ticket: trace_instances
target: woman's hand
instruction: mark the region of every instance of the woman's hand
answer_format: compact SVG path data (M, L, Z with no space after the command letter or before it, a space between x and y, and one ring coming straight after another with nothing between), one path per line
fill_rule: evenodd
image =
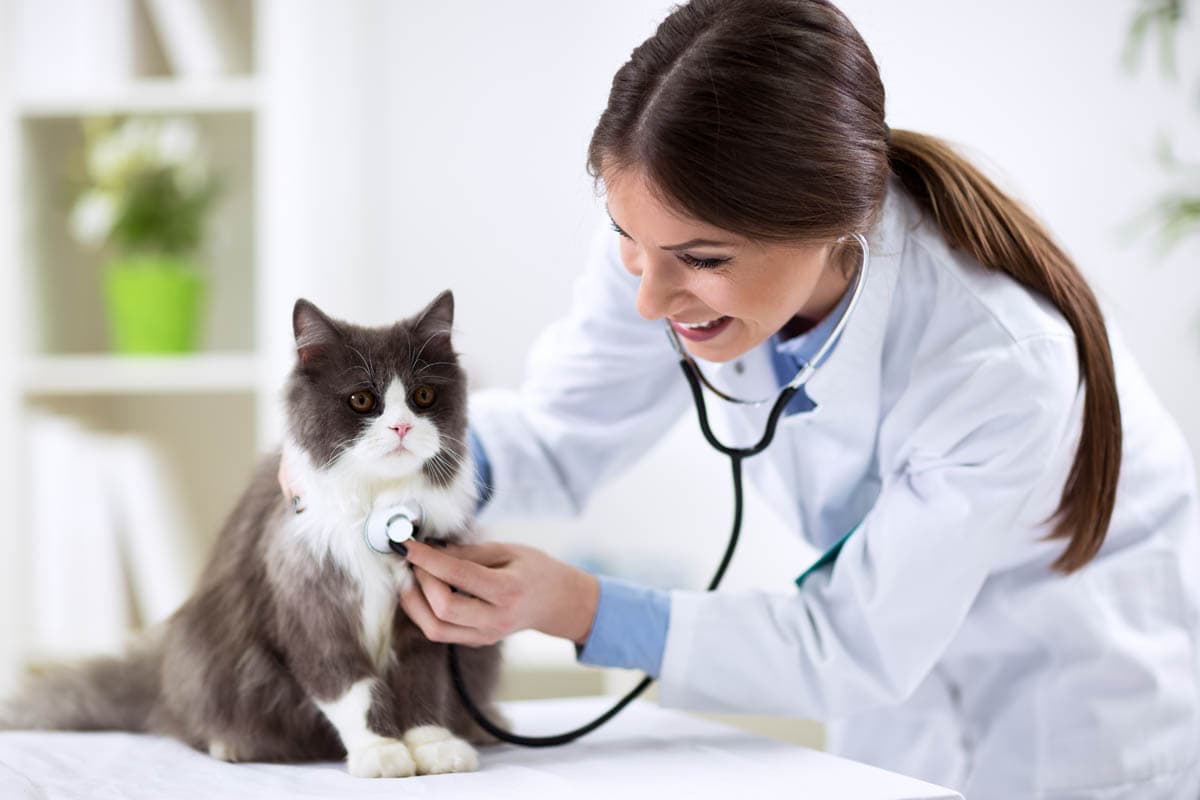
M518 630L533 629L583 645L587 640L599 597L599 583L593 575L555 559L534 548L511 543L487 543L471 545L450 545L440 549L409 539L407 559L417 580L399 595L403 609L431 641L479 646L493 644Z

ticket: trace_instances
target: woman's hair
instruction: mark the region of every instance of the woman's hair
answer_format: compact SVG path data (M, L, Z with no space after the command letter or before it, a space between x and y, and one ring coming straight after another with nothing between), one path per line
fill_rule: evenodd
M879 212L892 174L935 220L947 242L991 270L1001 271L1053 302L1073 329L1086 399L1079 446L1048 538L1070 538L1054 567L1066 574L1086 564L1100 550L1113 512L1123 439L1112 356L1099 304L1078 269L1029 213L941 140L907 130L890 131L885 123L885 92L872 54L849 20L826 0L696 0L675 8L614 76L608 102L589 145L588 171L599 182L605 172L640 171L665 203L712 225L764 242L830 241L850 231L869 231Z

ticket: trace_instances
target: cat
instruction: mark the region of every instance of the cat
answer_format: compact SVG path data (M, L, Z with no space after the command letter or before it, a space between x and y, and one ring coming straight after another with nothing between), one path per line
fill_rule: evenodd
M192 595L172 616L134 639L123 655L52 666L28 677L22 690L0 707L0 729L121 730L170 735L223 761L295 761L346 759L349 773L362 777L395 777L478 769L476 745L495 743L464 710L448 676L447 645L429 641L398 605L398 592L414 578L404 559L371 551L364 541L364 522L375 502L410 501L422 507L419 539L435 543L471 541L477 492L466 436L467 381L451 342L454 295L445 290L418 314L387 327L367 328L332 319L307 300L298 300L292 312L297 357L283 394L288 428L281 449L263 459L224 527ZM493 702L501 664L500 644L458 648L465 684L486 715L504 724ZM303 510L296 512L280 492L276 474L284 451L293 476L305 490Z

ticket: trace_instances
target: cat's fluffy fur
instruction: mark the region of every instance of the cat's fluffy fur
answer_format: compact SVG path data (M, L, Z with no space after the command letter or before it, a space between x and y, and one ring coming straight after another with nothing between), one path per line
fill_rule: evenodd
M280 453L264 459L222 531L196 590L175 614L134 641L125 655L44 669L0 709L0 728L113 729L166 734L225 760L292 761L349 757L350 771L367 777L475 769L477 756L470 744L491 741L462 708L447 671L447 645L430 642L397 605L399 586L414 579L402 558L374 553L364 544L363 522L376 501L415 500L424 510L421 539L459 542L470 538L476 494L466 438L466 380L450 341L454 298L445 291L417 315L386 328L365 328L330 319L309 302L298 300L293 314L298 358L286 389L288 462L304 492L304 512L296 514L282 497L276 479ZM459 649L463 672L470 693L494 719L500 719L491 703L501 663L498 645ZM357 392L369 392L376 405L366 414L348 401ZM432 389L436 400L425 408L428 393L413 397L419 386ZM392 426L412 425L402 438Z

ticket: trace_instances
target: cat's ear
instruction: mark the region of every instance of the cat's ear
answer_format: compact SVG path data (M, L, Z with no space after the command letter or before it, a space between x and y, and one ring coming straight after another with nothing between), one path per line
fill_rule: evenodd
M417 316L416 326L430 335L443 335L449 339L453 327L454 311L454 298L451 290L447 289L434 298Z
M304 299L298 299L293 310L293 326L298 358L301 366L310 366L327 352L329 348L340 341L341 334L337 324L312 303Z

